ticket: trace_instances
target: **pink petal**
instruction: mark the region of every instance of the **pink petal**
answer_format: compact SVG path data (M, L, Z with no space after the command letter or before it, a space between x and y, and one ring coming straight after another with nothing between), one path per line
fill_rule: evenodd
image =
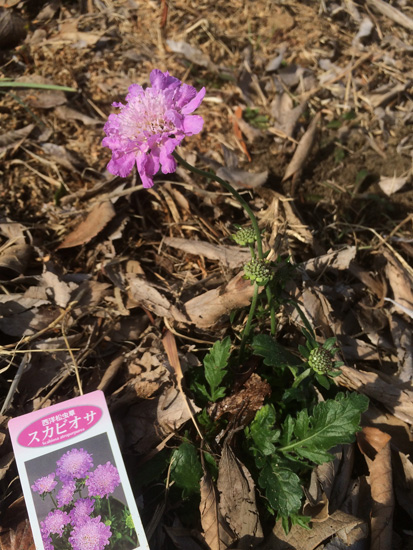
M205 87L204 86L190 102L181 109L182 114L187 114L191 113L197 108L198 108L203 99L205 95L206 91Z
M196 115L188 115L184 117L183 126L183 130L187 136L193 135L198 133L202 130L204 122L202 116Z
M109 162L107 166L108 171L113 174L121 177L125 177L129 175L133 168L135 161L135 153L133 152L127 154L117 153L113 153L112 158Z
M184 83L179 90L179 94L176 100L176 107L181 108L185 105L189 103L196 95L196 93L197 93L195 88Z

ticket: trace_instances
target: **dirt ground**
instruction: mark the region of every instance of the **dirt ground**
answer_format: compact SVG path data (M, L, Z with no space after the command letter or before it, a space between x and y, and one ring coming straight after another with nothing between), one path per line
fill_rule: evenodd
M258 505L264 532L250 547L273 548L332 548L331 543L377 548L412 548L412 499L413 347L413 231L413 131L413 8L408 1L358 0L230 0L156 0L0 1L0 285L0 399L2 414L0 470L2 549L33 548L7 430L8 419L80 395L72 364L78 369L84 392L101 389L105 392L151 548L225 548L208 544L197 504L168 485L164 449L173 449L192 428L189 416L156 418L156 403L177 386L162 340L167 330L174 335L185 376L200 363L212 343L236 332L245 322L241 301L234 302L235 318L227 306L203 317L204 293L216 289L220 296L243 266L242 250L229 255L234 225L248 223L242 209L219 185L179 167L176 173L156 176L154 188L144 190L136 173L124 179L112 176L106 168L111 152L101 145L104 125L115 101L123 101L131 83L148 84L151 69L158 68L207 93L197 112L205 119L202 133L184 140L179 154L201 168L214 171L231 182L253 208L263 233L265 248L298 268L283 288L303 309L321 342L335 335L344 365L339 385L369 396L371 405L362 420L362 428L377 429L378 453L388 447L386 501L369 494L368 508L361 503L373 476L362 441L352 446L352 463L345 491L358 492L358 503L347 509L328 510L331 494L323 494L328 513L320 519L313 510L313 538L297 527L286 539L262 503ZM301 341L301 321L287 306L277 312L277 338L289 349ZM65 85L74 91L20 87L21 83ZM231 391L235 394L245 381L249 365ZM24 360L23 374L13 392L10 388ZM343 524L354 534L337 542Z

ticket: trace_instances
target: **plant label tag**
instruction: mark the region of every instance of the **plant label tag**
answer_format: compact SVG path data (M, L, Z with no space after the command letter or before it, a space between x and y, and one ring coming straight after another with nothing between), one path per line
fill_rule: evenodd
M124 465L103 392L97 391L9 420L9 428L34 540L37 550L150 550L146 538Z

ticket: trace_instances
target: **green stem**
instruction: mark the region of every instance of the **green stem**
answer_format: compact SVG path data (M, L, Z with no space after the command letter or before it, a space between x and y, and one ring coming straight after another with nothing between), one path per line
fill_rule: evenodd
M268 285L266 287L266 294L268 303L270 308L271 326L271 335L275 337L276 327L275 311L272 298L272 292Z
M258 258L262 260L263 256L262 243L261 236L256 217L247 203L237 191L226 181L212 173L201 170L193 166L187 162L175 151L172 154L176 161L178 162L187 169L196 174L206 177L219 183L234 196L244 209L250 218L257 238L257 244Z
M242 361L244 353L246 342L249 336L251 328L252 321L254 316L258 298L259 291L259 286L255 281L254 285L253 294L249 313L246 325L243 334L241 342L239 355L240 361Z
M249 244L250 254L251 252L251 258L254 259L256 258L255 250L253 245L251 244Z
M108 508L108 515L110 520L112 521L111 510L110 502L110 498L108 496L107 500Z

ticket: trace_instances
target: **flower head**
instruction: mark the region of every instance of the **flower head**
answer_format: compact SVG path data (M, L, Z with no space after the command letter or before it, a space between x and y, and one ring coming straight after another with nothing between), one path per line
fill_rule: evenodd
M191 114L200 104L205 94L205 87L197 93L196 89L155 68L150 75L151 86L144 89L138 84L130 85L125 105L116 102L112 105L120 109L119 114L110 114L104 129L106 135L101 144L112 149L112 157L107 167L112 174L126 177L136 165L144 187L148 188L153 186L153 176L161 169L164 174L175 172L176 162L172 153L185 137L199 133L203 126L203 120L201 116Z
M31 487L33 491L39 493L39 495L43 495L44 493L48 493L52 491L56 487L57 483L55 479L55 472L48 475L43 477L42 477L35 481L35 482Z
M89 476L85 483L88 488L89 496L106 497L113 492L120 483L120 477L117 469L109 461L104 465L99 465Z
M95 518L88 518L85 522L75 525L69 538L69 542L71 543L73 550L102 550L107 545L112 534L110 527L100 521L100 515Z
M244 271L245 277L249 279L257 284L262 286L266 285L271 278L272 274L271 269L267 260L261 259L252 259L244 265Z
M81 448L82 449L72 449L65 453L57 462L56 475L64 482L85 477L93 466L92 456Z
M66 481L56 496L58 505L60 507L66 506L66 505L70 504L73 499L73 496L76 489L76 482L73 480L69 481Z
M74 525L77 525L85 522L89 517L92 513L94 509L94 501L90 498L84 498L82 499L78 499L75 503L72 509L69 514L71 523Z
M47 515L44 521L40 522L41 532L46 537L52 533L59 534L57 535L62 536L64 527L69 523L70 519L68 513L60 510L54 510Z

